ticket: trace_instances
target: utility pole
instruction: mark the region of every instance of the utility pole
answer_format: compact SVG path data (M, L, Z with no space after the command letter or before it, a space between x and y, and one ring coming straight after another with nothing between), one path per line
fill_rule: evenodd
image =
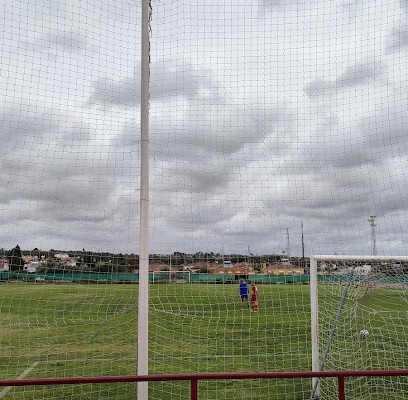
M290 243L289 232L289 228L286 229L287 233L287 256L290 262L290 256L291 258L290 251Z
M376 225L375 220L376 222L376 216L370 216L370 218L368 221L370 222L371 230L371 246L372 244L371 252L373 256L376 256L377 254L376 241L375 229Z
M255 257L254 259L255 255L250 252L250 246L248 245L249 261L249 263L251 268L255 268ZM251 256L252 258L252 264L251 261Z
M301 238L302 252L302 256L301 267L304 271L305 267L305 252L304 239L303 224L303 220L301 223Z

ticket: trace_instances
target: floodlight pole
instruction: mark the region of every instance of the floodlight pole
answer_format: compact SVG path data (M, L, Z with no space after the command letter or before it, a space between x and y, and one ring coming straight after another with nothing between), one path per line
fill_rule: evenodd
M142 19L141 23L142 27L141 60L141 86L140 109L141 148L140 193L140 227L139 250L139 280L138 313L137 318L138 322L137 337L137 375L148 375L148 314L149 292L149 86L150 72L149 68L150 50L150 44L149 31L151 12L151 0L142 0ZM148 400L148 382L137 382L137 399L142 400Z
M369 223L370 221L371 231L371 236L372 250L372 254L373 256L377 256L376 237L375 232L376 222L375 224L376 216L370 216Z

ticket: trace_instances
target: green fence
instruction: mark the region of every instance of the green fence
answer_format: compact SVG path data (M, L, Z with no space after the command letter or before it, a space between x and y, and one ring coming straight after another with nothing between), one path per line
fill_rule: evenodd
M37 273L9 272L0 272L0 281L7 281L46 282L48 281L59 282L102 283L139 283L139 274L125 273L113 273L79 272ZM275 275L269 274L265 275L261 274L244 276L243 275L229 274L191 273L188 280L193 283L237 283L241 277L245 277L250 283L254 282L262 284L296 284L309 283L309 275ZM161 276L160 272L148 274L150 283L160 283L176 281L187 281L185 272L174 272L170 280L168 271ZM319 281L323 283L344 283L349 279L348 275L319 275ZM408 283L408 276L399 277L381 276L376 276L374 280L380 284L383 279L388 283ZM359 282L365 277L361 276L353 276L353 282Z
M0 281L21 281L42 283L43 282L55 282L108 283L139 283L139 274L123 273L108 273L86 272L70 272L48 273L0 272ZM247 276L247 281L252 282L269 284L286 283L309 283L309 276L305 275L289 276L263 275L259 274ZM236 283L243 275L227 274L192 273L188 276L191 283ZM168 282L168 273L161 277L159 272L154 275L149 273L149 279L151 283L155 283ZM186 273L179 273L175 272L172 276L172 280L185 279Z

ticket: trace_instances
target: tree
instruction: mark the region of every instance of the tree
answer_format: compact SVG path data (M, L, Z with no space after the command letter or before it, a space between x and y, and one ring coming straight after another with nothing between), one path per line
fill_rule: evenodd
M21 254L21 250L18 244L17 246L8 252L8 255L10 263L9 265L10 271L19 271L23 270L24 262L24 261Z

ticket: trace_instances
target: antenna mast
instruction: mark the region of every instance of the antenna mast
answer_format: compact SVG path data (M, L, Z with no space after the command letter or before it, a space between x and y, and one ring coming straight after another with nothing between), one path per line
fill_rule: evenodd
M287 256L290 262L290 245L289 230L290 229L286 228L287 234Z

